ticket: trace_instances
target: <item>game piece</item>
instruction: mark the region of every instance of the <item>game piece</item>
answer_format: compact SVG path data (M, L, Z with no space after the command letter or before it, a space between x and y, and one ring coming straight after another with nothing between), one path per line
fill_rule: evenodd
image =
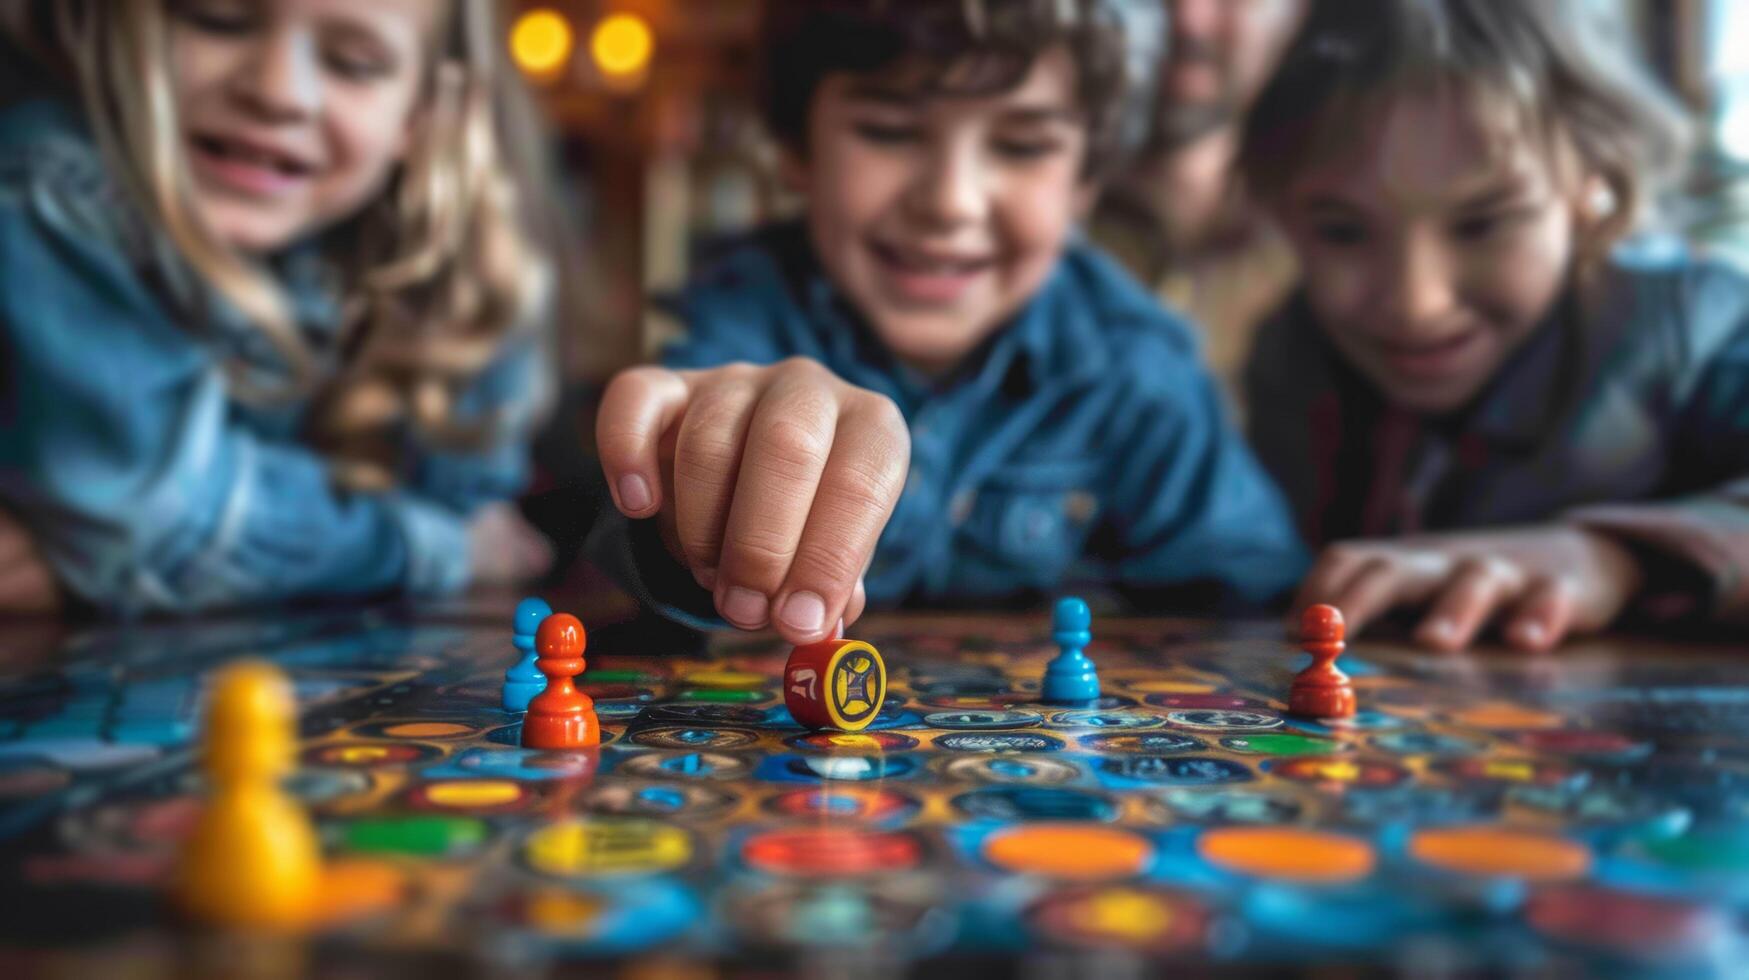
M594 747L600 744L600 729L592 698L576 689L573 679L585 669L586 634L583 625L575 616L561 613L549 616L540 625L536 633L537 667L548 679L546 690L531 698L522 726L521 745L528 748L547 749L570 749Z
M1345 624L1340 611L1334 606L1319 604L1307 608L1302 616L1300 644L1313 658L1313 663L1295 676L1289 692L1288 707L1290 713L1308 718L1351 718L1356 712L1355 691L1349 677L1334 665L1344 648Z
M798 723L810 728L858 731L868 726L876 716L885 698L887 679L885 665L878 651L867 642L835 638L794 648L785 666L783 684L785 702L791 715Z
M308 921L314 911L322 874L320 850L310 818L279 786L279 779L293 767L296 709L289 682L278 668L263 662L242 662L225 669L214 684L203 742L203 762L212 792L181 855L174 886L178 903L193 918L217 926L275 930L293 928Z
M531 698L546 688L546 678L536 666L535 637L539 626L552 612L550 604L536 597L528 597L517 604L513 621L513 646L524 655L506 671L503 692L503 706L506 711L518 713L525 712Z
M1065 597L1056 604L1053 620L1053 640L1060 646L1060 652L1047 666L1042 685L1041 698L1045 703L1068 705L1083 704L1097 700L1101 694L1096 667L1083 651L1092 638L1090 632L1091 616L1086 603L1078 597Z

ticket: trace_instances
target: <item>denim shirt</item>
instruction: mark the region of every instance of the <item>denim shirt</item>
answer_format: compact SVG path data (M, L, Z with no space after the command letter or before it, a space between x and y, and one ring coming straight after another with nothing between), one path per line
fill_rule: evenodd
M1341 539L1567 520L1609 534L1639 554L1650 584L1641 612L1749 623L1749 279L1721 264L1636 242L1600 268L1584 291L1571 290L1465 411L1435 421L1392 410L1331 346L1300 296L1262 329L1247 372L1251 436L1260 456L1285 488L1306 538L1315 544Z
M534 338L519 336L458 400L459 418L500 418L504 428L490 448L472 453L409 448L406 485L386 494L345 493L333 488L325 461L297 441L309 399L261 403L235 398L226 364L243 364L252 375L273 376L276 361L260 332L203 285L132 207L74 113L59 103L36 100L0 112L0 504L20 515L66 589L110 613L186 612L239 603L390 592L444 593L465 585L469 561L465 519L474 506L515 493L524 481L524 438L542 381ZM332 280L314 248L300 248L270 261L318 362L331 361L339 317Z
M1104 256L1085 244L1071 244L1035 298L949 378L934 382L906 368L883 347L821 270L800 225L786 224L764 230L722 253L669 306L686 330L662 358L672 368L708 368L735 362L769 363L797 355L817 360L847 382L893 398L910 426L912 450L908 479L864 580L871 603L879 605L992 604L1025 600L1059 589L1106 586L1144 602L1192 586L1218 586L1220 595L1265 602L1295 582L1304 568L1304 554L1282 498L1230 424L1186 324L1163 309ZM675 597L634 583L634 590L668 605ZM671 589L685 591L681 577L664 576Z

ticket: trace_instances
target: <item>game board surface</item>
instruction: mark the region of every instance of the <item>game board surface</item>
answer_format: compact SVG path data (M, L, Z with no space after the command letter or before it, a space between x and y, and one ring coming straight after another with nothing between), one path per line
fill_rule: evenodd
M1279 640L1279 626L1095 620L1092 647L1107 697L1096 708L1064 711L1035 703L1039 675L1053 651L1044 618L886 619L853 631L885 655L890 698L871 730L856 735L808 733L793 726L774 687L788 649L763 641L720 639L705 653L590 654L585 689L596 699L605 745L593 753L539 753L517 747L517 718L498 707L503 669L515 658L504 615L438 618L378 611L309 614L276 621L140 628L78 635L47 658L7 657L0 695L0 958L75 967L176 961L193 935L162 899L172 854L200 804L191 764L203 675L240 654L272 659L294 677L303 711L300 767L291 786L314 812L331 862L354 883L307 946L308 966L428 962L499 966L656 957L761 967L844 958L901 968L1131 957L1214 968L1347 963L1446 973L1483 969L1740 975L1749 895L1749 664L1720 649L1601 647L1552 657L1439 657L1356 643L1341 663L1356 679L1362 711L1350 724L1324 725L1284 716L1280 699L1304 656Z

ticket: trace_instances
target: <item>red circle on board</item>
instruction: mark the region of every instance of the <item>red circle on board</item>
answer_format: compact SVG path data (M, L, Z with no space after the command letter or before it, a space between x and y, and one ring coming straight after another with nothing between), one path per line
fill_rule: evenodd
M1258 700L1230 694L1194 693L1157 693L1147 695L1143 700L1149 705L1178 709L1227 710L1234 709L1250 709L1268 706Z
M838 877L904 870L916 867L922 856L922 846L912 835L893 832L870 832L842 829L809 829L769 831L749 837L742 847L742 858L749 867L770 873L802 877Z
M1550 938L1632 955L1658 957L1704 949L1717 940L1728 927L1728 918L1722 910L1677 899L1629 893L1587 885L1574 885L1543 889L1528 899L1524 918L1534 929Z

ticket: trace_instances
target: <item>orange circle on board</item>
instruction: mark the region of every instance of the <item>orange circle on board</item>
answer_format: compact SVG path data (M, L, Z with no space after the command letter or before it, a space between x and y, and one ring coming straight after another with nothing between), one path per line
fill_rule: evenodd
M1372 872L1376 859L1374 849L1365 841L1338 834L1290 828L1268 827L1232 827L1208 830L1197 838L1197 850L1204 859L1224 869L1260 877L1319 883L1339 883L1359 880Z
M321 924L351 923L361 917L390 908L398 903L406 893L407 881L405 874L395 866L382 862L363 860L340 860L324 868L314 917Z
M982 850L986 859L1008 871L1019 873L1034 873L1062 879L1092 881L1124 877L1139 873L1154 854L1154 846L1144 837L1123 829L1096 825L1038 823L997 831L985 840Z
M1584 876L1591 867L1591 853L1585 846L1563 838L1529 831L1485 826L1430 829L1419 831L1410 838L1408 851L1417 861L1448 871L1481 876L1518 878L1542 882L1568 880Z
M1553 712L1502 702L1487 702L1456 712L1451 718L1457 724L1487 730L1511 730L1542 729L1560 727L1565 723L1562 716Z
M471 726L450 722L410 722L393 725L383 730L383 734L394 737L419 738L440 738L461 736L473 733L476 729Z

